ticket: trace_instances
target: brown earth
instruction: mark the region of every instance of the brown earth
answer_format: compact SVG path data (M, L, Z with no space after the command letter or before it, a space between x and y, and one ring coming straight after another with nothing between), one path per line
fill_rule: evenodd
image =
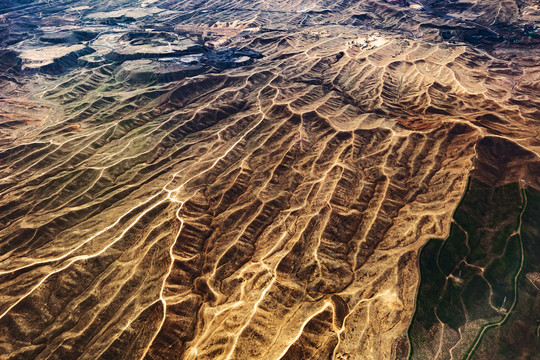
M475 163L477 177L502 183L521 180L538 189L539 118L540 114L538 51L531 37L513 45L495 40L484 47L472 42L470 32L493 31L483 17L445 18L403 2L381 1L143 1L135 11L132 2L97 2L64 16L75 34L95 33L95 39L68 46L87 47L104 58L91 65L53 55L54 71L5 73L2 98L10 99L17 80L29 102L6 100L0 101L0 134L10 141L0 141L0 359L392 359L407 357L407 331L413 315L419 278L417 259L419 249L432 237L444 238ZM34 2L9 9L1 16L12 25L3 42L16 41L18 25L39 11L58 16L73 3L59 1L55 10ZM30 36L6 47L37 64L39 54L54 54L42 43ZM516 15L509 10L497 18L516 24ZM485 14L492 14L490 6L477 1ZM453 42L443 40L451 27ZM144 33L157 34L150 42ZM58 26L44 16L47 26Z

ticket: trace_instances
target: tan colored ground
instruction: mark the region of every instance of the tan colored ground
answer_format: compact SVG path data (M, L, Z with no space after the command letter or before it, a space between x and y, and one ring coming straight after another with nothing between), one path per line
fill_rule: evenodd
M61 45L57 46L50 46L45 48L22 50L21 57L23 61L23 68L37 68L52 64L56 59L61 58L68 55L80 51L86 47L83 45L78 45L64 46Z
M26 122L5 132L17 141L0 143L0 352L1 359L340 359L402 359L408 352L406 333L413 315L418 282L417 253L430 237L446 237L452 215L464 191L479 139L486 136L504 137L538 154L538 64L498 58L465 45L453 46L372 30L359 31L351 26L323 25L293 32L254 31L248 36L208 25L199 27L213 40L225 38L227 46L257 50L264 56L251 65L220 71L212 71L172 82L133 85L123 81L126 72L147 60L124 65L106 63L96 68L78 68L53 80L40 79L43 89L29 96L41 119L54 110L54 114L36 133ZM315 2L270 1L254 7L305 12L304 8L325 8ZM120 36L116 33L101 35L101 40Z

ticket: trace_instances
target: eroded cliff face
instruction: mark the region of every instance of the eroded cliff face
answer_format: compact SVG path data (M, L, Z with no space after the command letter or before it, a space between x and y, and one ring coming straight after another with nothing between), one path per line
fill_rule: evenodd
M437 4L391 1L334 2L314 1L238 1L144 1L115 3L39 2L3 8L3 49L0 158L0 357L10 359L399 359L408 357L411 345L408 335L418 301L420 250L431 238L446 238L470 177L494 187L515 183L539 189L539 99L536 33L522 34L535 20L535 2L504 5L492 24L480 17L495 11L492 4L474 3L478 16L461 8L468 18L461 18ZM423 343L423 351L445 358L452 344ZM489 349L479 348L480 358L490 358ZM528 19L517 18L526 7ZM483 44L478 36L491 33Z

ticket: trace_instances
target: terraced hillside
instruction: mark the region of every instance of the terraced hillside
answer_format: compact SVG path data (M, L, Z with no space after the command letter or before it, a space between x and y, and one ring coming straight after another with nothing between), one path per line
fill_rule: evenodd
M536 2L512 1L500 6L495 23L484 21L495 10L492 3L478 1L459 8L456 2L362 1L141 1L75 1L7 3L1 5L0 156L0 359L306 359L505 358L533 356L538 348L538 295L540 271L535 257L540 169L538 40L533 29L538 18ZM517 330L523 334L516 343L511 334Z

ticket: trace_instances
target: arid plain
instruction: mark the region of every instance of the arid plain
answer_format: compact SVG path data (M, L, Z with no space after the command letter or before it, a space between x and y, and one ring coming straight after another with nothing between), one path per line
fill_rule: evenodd
M540 3L534 0L409 1L241 0L216 1L106 0L8 1L0 3L0 327L0 359L339 359L534 359L540 351L540 135Z

